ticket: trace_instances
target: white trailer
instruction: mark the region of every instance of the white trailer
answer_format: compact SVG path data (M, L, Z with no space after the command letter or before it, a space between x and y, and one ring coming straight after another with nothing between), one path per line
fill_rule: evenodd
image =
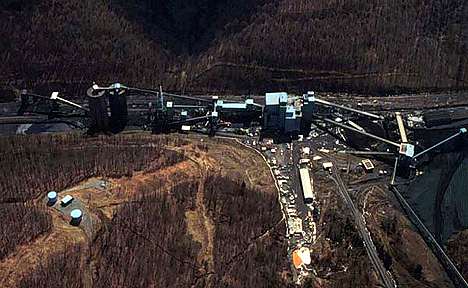
M303 192L304 199L304 203L309 204L309 203L313 203L315 197L314 194L313 186L311 182L312 182L310 177L308 168L304 167L306 168L301 168L299 169L301 184Z

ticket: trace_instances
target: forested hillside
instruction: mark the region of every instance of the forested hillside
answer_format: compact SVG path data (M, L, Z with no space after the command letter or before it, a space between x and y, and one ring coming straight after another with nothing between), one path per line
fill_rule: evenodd
M396 93L412 91L459 90L468 88L468 2L463 0L396 0L392 1L338 0L275 0L271 1L183 0L68 0L64 1L42 0L2 0L0 16L0 84L5 87L49 88L53 85L64 87L87 86L94 81L105 82L117 81L148 87L163 84L166 89L199 92L261 93L266 90L279 89L302 91L308 89L370 93Z

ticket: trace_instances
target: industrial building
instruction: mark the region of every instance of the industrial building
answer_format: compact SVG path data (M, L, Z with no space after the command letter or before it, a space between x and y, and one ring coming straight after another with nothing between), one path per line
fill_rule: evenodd
M297 137L301 134L307 134L310 130L310 126L313 120L314 114L315 101L314 92L309 92L301 97L290 95L285 92L278 92L274 93L265 93L265 104L263 112L263 121L262 132L266 134L271 134L280 135L286 137Z
M285 92L281 92L277 93L266 93L265 98L265 105L263 113L263 132L269 134L278 134L288 136L295 135L297 136L300 132L302 116L301 105L297 102L295 98L291 97Z
M331 162L324 162L323 165L324 170L330 171L333 166L333 163Z
M303 168L299 168L299 171L302 189L303 191L304 203L309 204L313 203L315 197L313 188L312 179L310 178L309 171L307 167L301 167Z

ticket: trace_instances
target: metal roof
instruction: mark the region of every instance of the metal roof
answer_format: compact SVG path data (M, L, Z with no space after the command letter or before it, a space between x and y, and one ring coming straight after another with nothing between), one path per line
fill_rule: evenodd
M290 105L286 106L286 114L291 113L292 113L292 116L286 116L286 119L295 119L296 117L296 109L294 105Z
M225 103L220 106L221 107L224 109L245 109L247 108L247 104L245 103Z
M375 168L375 167L371 160L369 159L364 159L363 161L362 159L362 164L363 164L366 170L371 170Z
M299 170L300 174L300 178L302 186L304 197L304 199L309 199L313 200L315 198L314 195L313 188L311 184L311 179L310 177L308 168L300 168Z
M63 198L62 198L61 202L65 204L66 204L72 201L73 199L73 197L69 195L67 195Z
M273 93L266 93L265 97L266 105L279 105L280 102L287 102L288 96L289 95L285 92L277 92Z

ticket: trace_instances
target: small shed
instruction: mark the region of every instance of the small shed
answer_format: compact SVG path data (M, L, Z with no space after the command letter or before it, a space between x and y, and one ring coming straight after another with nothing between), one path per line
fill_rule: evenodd
M62 198L61 203L62 206L66 206L68 205L72 202L74 198L70 195L66 195L66 196Z
M333 163L331 162L324 162L323 164L323 168L326 170L330 170L333 166Z
M367 172L371 172L373 171L375 167L373 163L370 159L363 159L365 160L361 160L363 161L361 162L363 166Z
M182 131L187 132L191 130L191 126L187 125L182 125L181 128Z

